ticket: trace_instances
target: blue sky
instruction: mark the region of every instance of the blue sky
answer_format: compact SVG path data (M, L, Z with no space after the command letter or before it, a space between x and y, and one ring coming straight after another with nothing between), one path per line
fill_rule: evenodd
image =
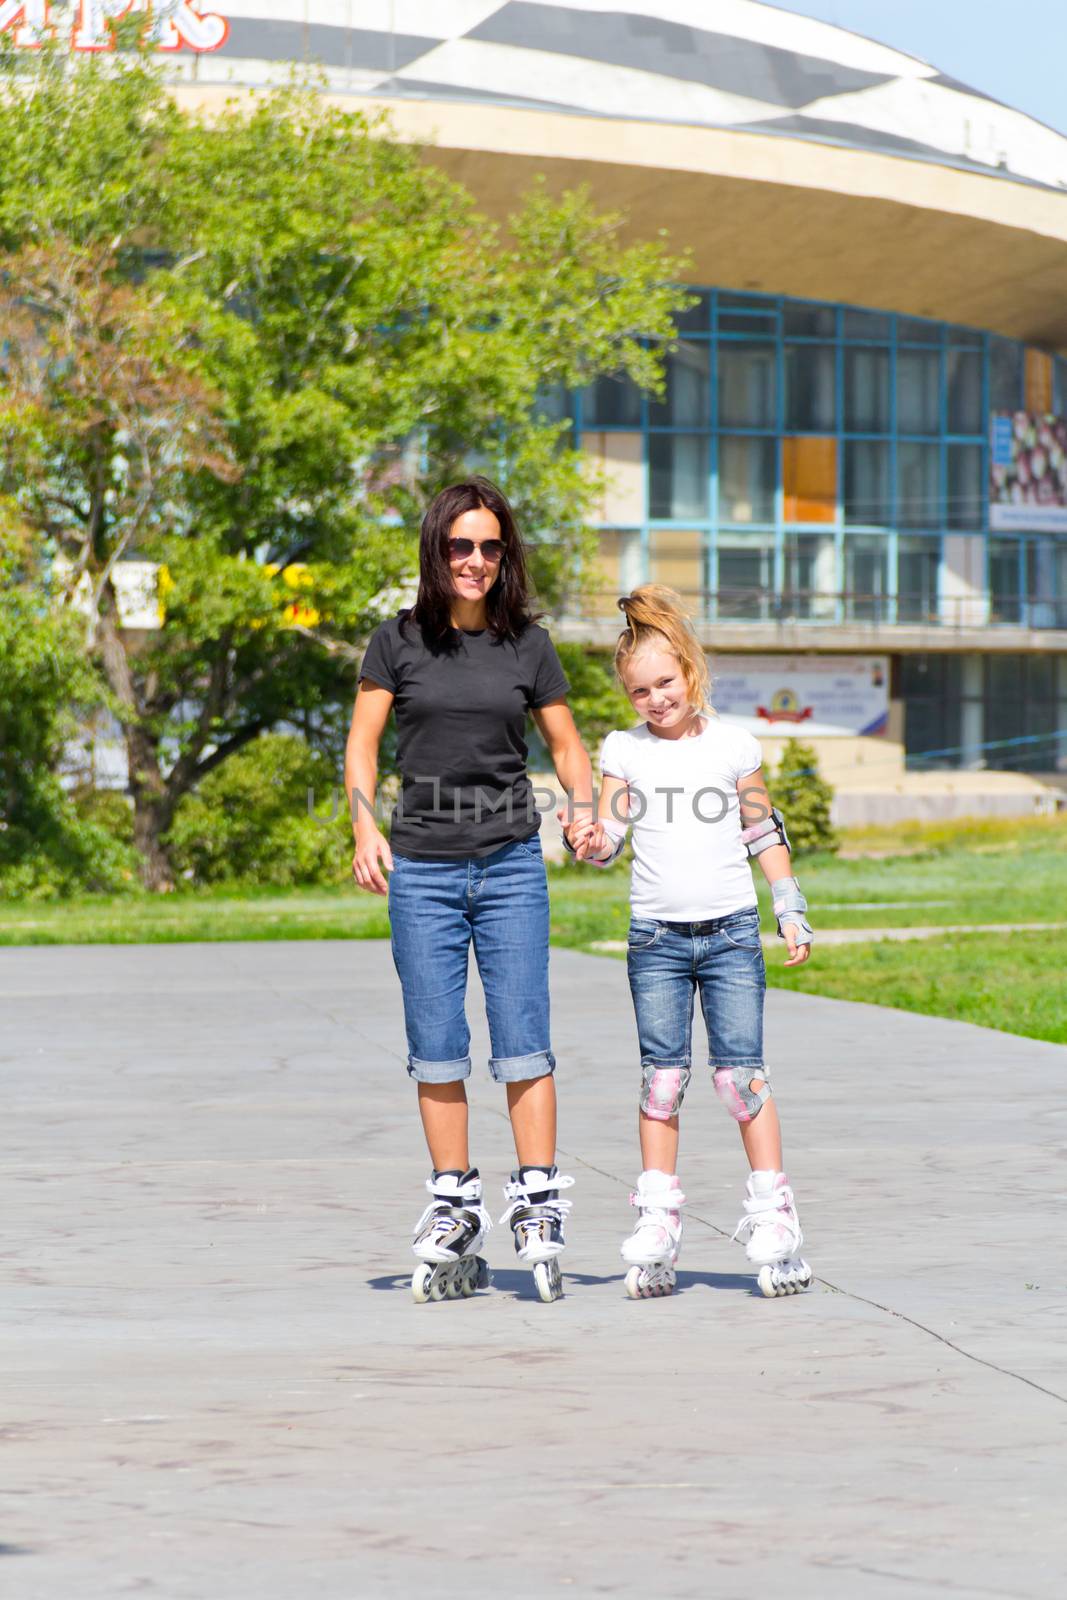
M783 9L842 26L934 63L942 72L1034 116L1067 135L1067 0L767 0Z

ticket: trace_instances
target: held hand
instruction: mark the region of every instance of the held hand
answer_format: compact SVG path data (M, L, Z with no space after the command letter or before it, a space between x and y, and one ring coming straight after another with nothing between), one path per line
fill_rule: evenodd
M612 848L612 843L601 823L597 822L593 827L579 852L580 858L594 861L601 860L609 854Z
M379 865L379 856L386 871L391 872L393 868L393 860L389 844L385 837L376 830L357 840L352 866L354 880L358 888L384 896L388 893L388 884Z
M574 850L577 859L585 859L588 852L588 841L597 826L590 817L580 818L570 815L570 820L567 820L569 814L566 808L560 808L557 812L557 818L563 826L564 837Z
M812 947L810 943L797 944L796 940L797 928L792 922L782 922L782 934L787 946L788 957L784 965L790 967L802 965L809 959Z

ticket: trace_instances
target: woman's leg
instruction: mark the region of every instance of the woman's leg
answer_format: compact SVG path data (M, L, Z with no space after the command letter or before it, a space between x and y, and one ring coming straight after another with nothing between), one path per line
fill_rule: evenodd
M506 1083L506 1094L519 1166L551 1166L555 1160L556 1140L556 1095L554 1077L549 1074L536 1078Z
M459 1170L464 1173L470 1168L468 1136L468 1106L464 1081L441 1083L418 1082L418 1101L423 1128L433 1167L437 1171Z
M419 1111L433 1167L436 1171L469 1169L468 1120L465 1080L470 1075L469 1034L465 1011L470 926L466 911L467 863L426 862L396 857L388 888L393 958L402 987L408 1047L408 1072L418 1085Z
M537 836L472 864L472 929L475 954L485 995L492 1050L489 1069L495 1081L504 1082L519 1166L551 1167L555 1159L556 1123L555 1060L550 1048L550 1008L548 978L549 907L546 876Z

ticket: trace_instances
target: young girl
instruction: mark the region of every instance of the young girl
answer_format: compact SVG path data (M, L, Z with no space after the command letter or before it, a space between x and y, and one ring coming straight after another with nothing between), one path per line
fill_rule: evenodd
M721 723L707 703L707 661L675 593L649 584L618 602L629 624L616 645L615 668L642 724L607 735L602 752L603 788L586 858L605 866L621 852L628 827L633 826L632 917L628 940L628 972L638 1028L642 1074L639 1125L643 1169L631 1201L640 1213L633 1233L622 1245L628 1294L634 1298L671 1293L675 1283L684 1198L677 1174L679 1111L690 1076L693 993L699 991L715 1088L738 1124L751 1170L739 1229L765 1296L783 1295L811 1286L812 1270L799 1256L802 1236L793 1194L783 1170L779 1121L763 1059L764 962L749 858L755 855L771 888L779 932L788 947L787 967L807 961L813 937L791 861L784 821L771 804L761 770L761 747L747 731Z

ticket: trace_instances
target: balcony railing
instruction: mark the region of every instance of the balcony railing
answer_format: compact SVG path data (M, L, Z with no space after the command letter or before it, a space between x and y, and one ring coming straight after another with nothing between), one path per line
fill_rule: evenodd
M811 625L853 625L872 628L932 628L959 632L991 627L1010 627L1031 630L1067 630L1067 597L1052 599L1042 596L1004 597L978 593L933 597L928 593L886 595L855 590L791 590L778 594L756 587L722 587L715 591L679 590L694 621L726 623L755 622L774 626ZM592 622L609 622L619 618L616 590L603 590L596 594L576 597L564 608L563 615L571 619Z

